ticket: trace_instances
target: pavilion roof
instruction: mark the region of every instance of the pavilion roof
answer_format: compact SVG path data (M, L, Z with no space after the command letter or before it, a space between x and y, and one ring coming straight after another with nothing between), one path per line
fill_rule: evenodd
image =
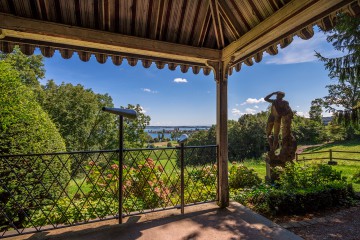
M295 35L303 39L309 39L314 35L313 26L317 25L324 30L333 27L336 14L341 10L354 15L360 15L360 0L194 0L4 0L0 0L0 51L11 52L16 43L25 54L33 54L35 47L39 47L44 57L51 57L55 50L59 50L63 58L70 58L76 51L82 61L88 61L93 53L99 63L103 63L110 57L115 65L120 65L125 57L133 67L140 59L144 67L149 67L154 61L158 68L163 68L165 64L173 71L178 65L184 73L191 67L196 74L202 67L205 74L210 74L212 61L227 61L231 71L233 67L238 71L243 63L250 65L261 60L264 51L273 55L278 53L278 45L282 48L290 44Z

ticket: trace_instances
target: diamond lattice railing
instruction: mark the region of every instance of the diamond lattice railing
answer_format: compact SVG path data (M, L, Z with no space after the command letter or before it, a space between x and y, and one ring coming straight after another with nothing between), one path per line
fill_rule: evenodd
M124 149L122 169L119 165L119 150L94 151L61 153L0 156L0 237L4 237L39 231L95 221L118 218L119 214L119 171L122 170L123 182L122 188L123 192L123 216L176 207L180 204L180 160L179 147L174 148L132 149ZM185 147L185 204L215 200L216 190L216 146L202 147Z

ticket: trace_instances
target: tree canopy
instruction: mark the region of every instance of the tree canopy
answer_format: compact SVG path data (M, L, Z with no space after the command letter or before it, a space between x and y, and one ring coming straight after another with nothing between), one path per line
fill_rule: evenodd
M359 111L354 111L360 103L360 18L350 16L346 14L339 14L337 18L336 25L333 29L324 32L328 34L327 41L331 43L335 49L343 53L341 57L329 58L324 56L320 53L316 53L316 56L324 63L325 67L329 72L329 77L338 81L337 83L326 86L328 89L328 95L324 97L324 106L328 111L340 114L345 111L344 117L353 119L356 127L358 125Z
M21 74L5 61L0 61L0 107L1 111L0 118L0 134L1 138L0 153L3 154L30 153L38 153L64 151L66 147L61 136L56 127L47 114L38 103L33 92L22 83Z

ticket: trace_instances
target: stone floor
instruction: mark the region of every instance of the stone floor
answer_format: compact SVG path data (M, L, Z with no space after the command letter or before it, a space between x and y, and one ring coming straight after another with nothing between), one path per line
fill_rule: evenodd
M239 239L277 239L281 240L292 239L303 239L293 233L267 219L236 202L231 202L229 207L225 209L219 209L215 203L209 203L190 206L185 208L185 214L181 215L179 209L169 210L124 218L124 224L118 225L116 220L112 220L47 231L15 237L7 239L60 239L73 240L77 239L86 240L99 240L103 239L112 240L131 240L135 239L158 240L166 239L193 240L197 240L228 239L232 240Z

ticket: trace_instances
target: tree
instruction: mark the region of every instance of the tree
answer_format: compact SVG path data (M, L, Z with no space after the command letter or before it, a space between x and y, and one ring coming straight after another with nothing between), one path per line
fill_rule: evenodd
M137 113L137 118L133 120L127 119L125 117L124 126L124 147L127 148L143 148L147 142L148 138L148 134L145 130L146 126L148 126L150 122L151 118L147 115L144 112L143 108L138 104L136 105L128 104L127 109L132 109L136 111Z
M294 114L294 118L292 122L292 132L298 144L309 144L320 143L326 140L326 136L325 127L321 122L311 120L301 116L295 115Z
M12 65L5 61L0 61L0 155L6 155L36 153L61 152L65 151L65 144L55 125L51 120L48 115L41 107L36 100L33 91L22 83L22 76ZM60 194L63 186L68 182L70 177L68 173L70 168L69 163L62 160L61 156L51 159L46 156L37 156L9 157L3 156L0 162L0 208L11 220L19 229L26 219L25 216L37 203L38 206L51 199L56 199L55 195ZM0 218L0 232L3 226L8 225L8 219ZM20 202L23 210L14 210L14 207Z
M352 17L346 14L339 14L337 20L335 28L324 32L328 34L327 41L332 43L333 47L337 50L343 52L344 56L333 58L329 58L325 57L319 53L315 54L324 64L326 69L329 70L329 77L332 79L338 79L338 83L327 86L329 92L328 96L324 97L324 105L326 109L332 112L336 112L338 110L334 107L341 107L347 112L349 116L354 113L358 117L358 112L352 112L360 102L360 24L360 18L356 17Z
M22 83L29 87L33 89L39 89L40 85L39 80L45 77L45 70L43 62L43 58L42 55L35 55L27 56L21 52L19 47L16 45L12 53L6 54L0 52L0 61L8 63L16 70Z
M319 98L317 98L311 102L311 105L309 113L310 119L321 124L322 124L322 113L323 99Z
M39 102L43 107L47 111L58 128L66 143L67 151L112 148L116 148L117 140L116 116L111 114L105 113L100 110L105 106L113 107L112 99L109 95L96 94L90 89L86 89L81 84L73 85L69 83L57 85L53 80L49 80L43 87L43 92L39 97Z

